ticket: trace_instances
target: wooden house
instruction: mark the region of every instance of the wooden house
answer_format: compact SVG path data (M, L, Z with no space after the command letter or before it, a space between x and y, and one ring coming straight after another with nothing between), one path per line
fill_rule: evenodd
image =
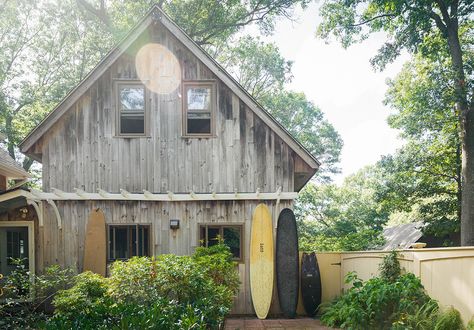
M0 222L13 227L26 226L30 231L30 241L34 246L29 255L30 267L38 273L47 265L58 264L82 271L87 220L92 210L102 209L107 225L107 262L137 255L190 254L201 244L214 244L217 234L226 239L237 261L242 283L233 311L238 314L253 313L249 287L249 247L252 213L258 203L266 203L276 220L281 209L291 207L298 192L317 171L319 162L242 88L226 71L192 40L156 6L137 25L90 73L21 143L22 152L42 163L42 191L18 189L0 195L0 203L22 202L28 210L26 216L19 214L18 208L6 210L0 216Z

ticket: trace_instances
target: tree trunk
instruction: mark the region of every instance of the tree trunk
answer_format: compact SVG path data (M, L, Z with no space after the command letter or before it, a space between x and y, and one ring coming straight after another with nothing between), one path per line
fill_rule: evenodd
M462 160L461 183L462 190L461 215L461 246L470 246L474 245L474 115L473 110L468 104L462 51L458 31L458 21L454 19L447 24L447 36L448 44L455 76L455 86L456 108L460 118L461 131L460 134L462 150Z
M462 208L461 217L461 246L470 246L474 245L474 115L473 110L468 108L463 117L463 124L462 155L462 199L461 210Z
M13 140L13 125L12 123L13 119L10 113L7 113L7 115L5 121L5 131L7 139L7 148L8 152L13 159L16 160L16 158Z

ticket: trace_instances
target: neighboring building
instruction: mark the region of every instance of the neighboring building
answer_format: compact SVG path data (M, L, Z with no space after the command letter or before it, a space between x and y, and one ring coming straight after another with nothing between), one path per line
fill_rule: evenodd
M200 243L213 244L218 234L228 241L237 262L242 284L232 312L240 314L253 313L249 284L249 246L252 213L258 203L265 203L270 209L275 220L281 209L292 206L297 193L317 171L319 162L280 125L233 79L199 46L155 6L120 44L109 53L98 65L21 143L21 151L42 163L42 191L17 189L0 195L0 206L14 202L23 206L9 209L0 214L0 226L12 228L27 228L29 248L21 247L18 240L11 240L10 254L28 256L30 270L40 272L48 265L57 264L82 271L87 220L91 211L99 208L104 212L107 225L107 262L136 255L191 254ZM170 229L170 220L179 220L179 229Z
M17 180L24 181L29 178L29 174L10 156L8 152L1 148L0 149L0 193L6 191L9 187L9 180Z
M412 247L417 243L422 243L427 244L423 247L430 248L452 246L460 246L460 232L454 232L440 237L432 235L423 234L423 227L426 225L419 221L417 222L407 223L385 228L383 231L383 236L385 240L385 244L379 249L383 250L408 249Z
M412 223L402 224L390 227L385 228L383 231L383 236L385 240L385 244L381 248L381 250L408 249L415 243L423 236L422 230L423 226L423 222L414 222Z
M25 244L27 244L27 229L23 227L5 226L5 224L0 221L0 274L3 274L11 271L11 265L6 256L13 255L12 246L12 242L15 241L19 252L20 247L25 256L26 256ZM0 148L0 197L9 189L15 189L10 182L14 180L18 180L20 184L28 179L29 175L4 149ZM0 220L2 219L2 213L5 214L8 210L20 208L25 204L21 201L15 200L8 200L0 204Z

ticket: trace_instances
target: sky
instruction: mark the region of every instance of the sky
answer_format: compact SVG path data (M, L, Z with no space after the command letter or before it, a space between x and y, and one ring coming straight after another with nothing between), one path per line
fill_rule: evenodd
M345 177L355 172L366 165L375 163L383 155L392 153L404 143L398 137L398 132L388 126L386 119L390 113L390 109L382 103L387 89L386 79L395 77L402 67L403 63L409 59L408 55L404 54L382 72L375 72L369 61L387 38L381 33L372 35L368 40L345 49L335 40L328 44L315 36L316 27L319 21L317 4L313 4L304 11L300 10L295 11L296 22L285 20L278 20L274 34L264 39L275 42L286 59L293 61L293 81L288 85L290 89L305 93L308 99L319 107L341 136L344 142L340 165L342 172L334 178L336 183L341 183Z

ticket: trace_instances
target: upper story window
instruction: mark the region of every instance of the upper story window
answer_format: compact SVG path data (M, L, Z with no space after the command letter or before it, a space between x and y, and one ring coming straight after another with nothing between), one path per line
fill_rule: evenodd
M147 117L147 113L146 90L144 85L140 83L117 83L118 105L118 135L133 136L142 136L146 135Z
M212 136L214 132L214 128L215 90L215 84L212 82L184 82L184 136Z

